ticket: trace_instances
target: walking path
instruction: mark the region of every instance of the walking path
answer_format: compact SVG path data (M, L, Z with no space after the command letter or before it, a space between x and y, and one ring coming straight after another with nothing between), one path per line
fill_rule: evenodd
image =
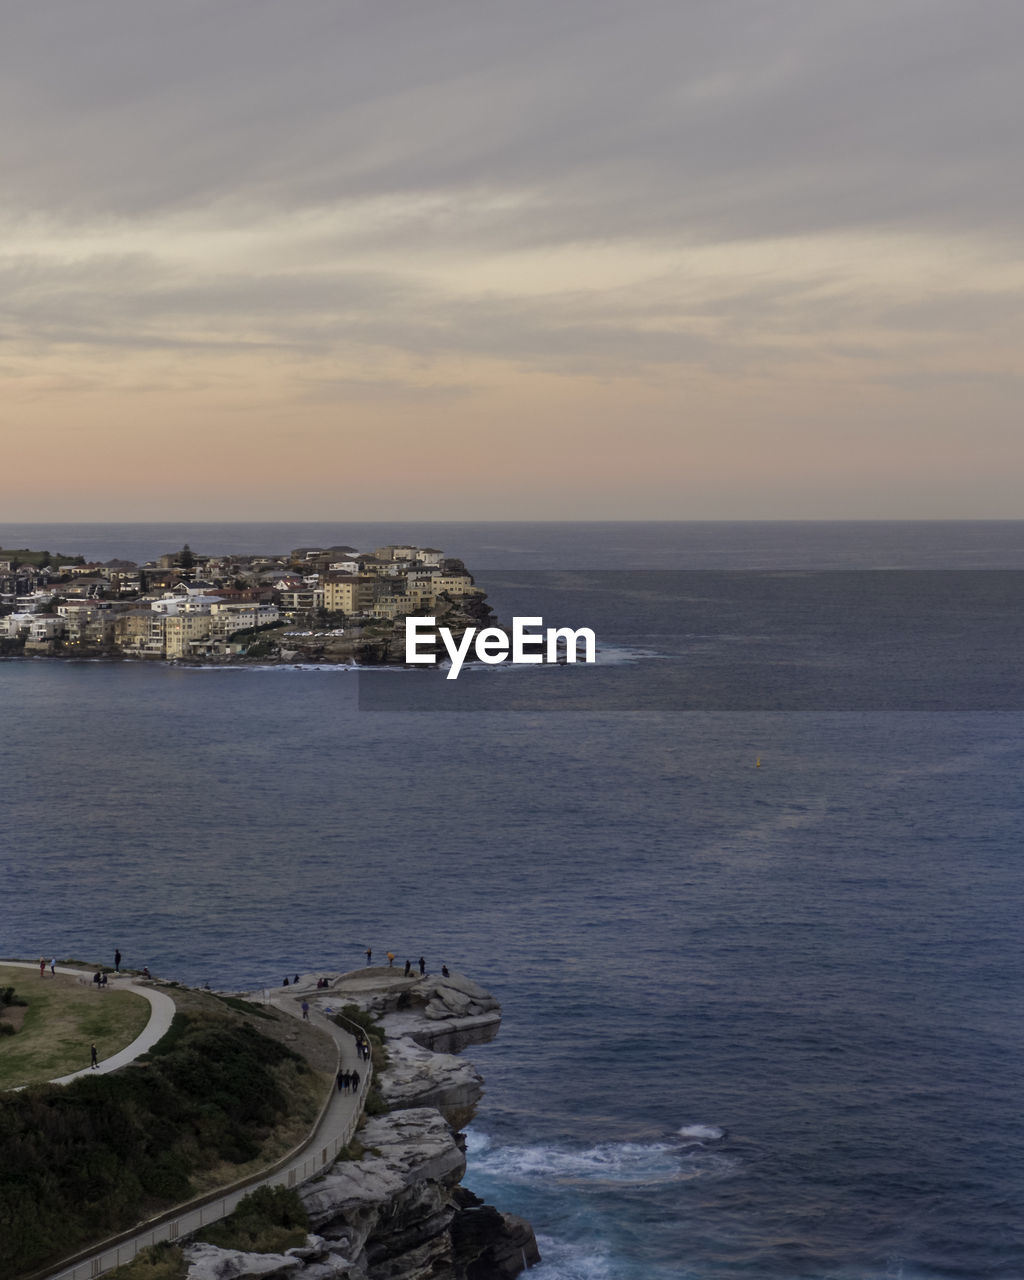
M127 990L141 996L149 1002L151 1009L149 1021L139 1036L123 1049L98 1063L96 1068L86 1067L50 1081L55 1084L65 1084L83 1075L91 1074L93 1070L103 1073L116 1070L126 1065L153 1047L169 1028L176 1009L173 999L164 993L149 986L141 985L129 975L110 974L107 985L114 990ZM85 985L91 985L91 976L85 969L57 964L56 974L78 977ZM16 967L39 971L38 963L4 960L3 967Z
M50 1280L89 1280L132 1260L138 1251L163 1240L174 1241L230 1214L244 1196L260 1185L295 1187L321 1172L350 1140L356 1128L371 1078L371 1063L360 1060L354 1037L311 1007L309 1021L331 1036L337 1049L337 1071L358 1071L361 1086L356 1094L332 1090L309 1137L268 1170L165 1213L65 1262L59 1271L40 1274ZM271 992L268 1003L300 1019L302 998L331 993L292 987Z

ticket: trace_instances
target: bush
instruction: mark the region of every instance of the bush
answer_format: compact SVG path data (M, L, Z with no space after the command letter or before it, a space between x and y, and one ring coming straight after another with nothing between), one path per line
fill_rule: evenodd
M139 1251L132 1262L116 1269L108 1274L107 1280L185 1280L188 1269L180 1247L165 1241Z
M363 1114L370 1117L388 1114L390 1109L375 1081L367 1095L364 1103Z
M141 1218L193 1195L192 1175L226 1161L239 1163L257 1156L264 1140L288 1112L288 1100L273 1069L290 1062L303 1071L308 1069L293 1051L244 1024L229 1023L218 1017L177 1013L166 1036L135 1064L113 1075L90 1074L64 1086L40 1085L0 1096L0 1275L11 1276L35 1269L98 1238L120 1232Z
M290 1188L261 1186L243 1198L233 1213L220 1222L211 1225L197 1234L196 1238L222 1248L262 1253L279 1253L288 1248L304 1245L309 1229L309 1220L298 1194Z
M350 1023L354 1023L363 1029L366 1034L382 1043L386 1034L383 1028L379 1025L371 1014L364 1011L357 1005L352 1002L343 1006L341 1011L342 1017L335 1017L336 1024L346 1029L345 1018Z

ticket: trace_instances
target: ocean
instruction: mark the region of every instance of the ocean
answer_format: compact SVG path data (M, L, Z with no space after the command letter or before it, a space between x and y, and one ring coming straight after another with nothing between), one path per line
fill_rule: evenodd
M463 557L502 614L529 601L532 583L584 572L586 609L611 636L599 668L461 676L457 685L502 693L452 711L370 710L353 671L286 668L191 669L138 664L0 661L0 767L4 779L0 955L111 958L213 988L254 989L301 970L358 968L366 947L466 972L500 997L505 1015L498 1039L468 1052L486 1077L486 1094L468 1136L468 1187L534 1223L544 1257L537 1280L939 1280L1024 1277L1024 953L1020 843L1024 729L1018 680L1024 522L891 524L0 525L0 545L141 560L188 543L197 551L284 551L295 546L411 541ZM744 569L803 575L885 569L903 606L851 616L846 650L820 661L834 637L804 623L782 642L759 602L714 624L720 576ZM794 700L803 675L769 709L755 698L679 701L696 654L714 675L757 672L760 653L792 668L795 635L804 671L838 671L834 706L820 680L810 705ZM956 599L961 613L922 663L871 661L885 675L862 706L851 703L849 677L862 643L911 654L936 631L936 599ZM619 594L624 570L709 576L697 632L686 602L699 593L647 592L640 607ZM941 572L945 596L899 587ZM619 671L632 700L611 697ZM564 702L566 688L601 694Z

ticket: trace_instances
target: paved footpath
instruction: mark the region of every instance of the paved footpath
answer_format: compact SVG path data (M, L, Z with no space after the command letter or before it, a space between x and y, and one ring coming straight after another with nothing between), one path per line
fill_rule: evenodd
M88 1066L49 1082L57 1084L65 1084L79 1076L91 1074L93 1070L103 1073L119 1069L151 1049L169 1028L176 1009L173 999L161 991L140 984L129 975L109 974L108 979L108 990L129 990L147 1000L151 1007L150 1018L142 1033L126 1047L108 1058L101 1060L95 1069ZM81 968L56 965L56 974L76 977L86 986L92 986L91 973ZM39 971L38 963L3 961L4 967L19 967ZM102 998L102 993L97 993L97 998ZM49 964L45 973L50 974Z
M355 1037L312 1008L308 1020L331 1036L337 1049L337 1071L356 1070L361 1078L357 1095L333 1090L308 1138L264 1174L207 1195L161 1215L66 1261L58 1271L42 1273L49 1280L89 1280L132 1260L139 1250L163 1240L176 1240L230 1214L242 1198L260 1185L294 1187L312 1178L329 1165L354 1134L371 1078L371 1065L359 1059ZM161 1002L159 1015L156 1009L142 1035L124 1050L101 1063L99 1069L114 1070L143 1053L164 1034L175 1009L171 998L128 980L122 985L145 996L160 996L170 1007L169 1015ZM268 991L268 1003L300 1019L302 998L331 997L331 992L303 986ZM53 1082L62 1083L89 1072L88 1068ZM82 974L83 970L58 968L58 972ZM26 968L38 969L38 965L24 964ZM153 1028L153 1038L146 1040Z

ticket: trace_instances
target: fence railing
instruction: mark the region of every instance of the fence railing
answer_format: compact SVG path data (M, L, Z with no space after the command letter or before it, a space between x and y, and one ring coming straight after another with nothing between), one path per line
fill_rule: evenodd
M317 1135L334 1097L334 1087L322 1106L311 1136L268 1168L208 1195L200 1197L163 1214L147 1223L91 1247L73 1259L66 1260L59 1271L35 1273L24 1280L91 1280L114 1268L131 1262L139 1251L164 1241L173 1242L229 1215L252 1186L261 1185L296 1187L316 1176L332 1163L351 1140L362 1113L362 1106L372 1081L372 1062L367 1060L362 1071L355 1106L342 1131L325 1143L317 1145ZM343 1028L357 1040L369 1040L364 1029L340 1013L335 1018L347 1024ZM335 1069L340 1070L340 1046ZM299 1160L294 1157L301 1152L306 1152Z

